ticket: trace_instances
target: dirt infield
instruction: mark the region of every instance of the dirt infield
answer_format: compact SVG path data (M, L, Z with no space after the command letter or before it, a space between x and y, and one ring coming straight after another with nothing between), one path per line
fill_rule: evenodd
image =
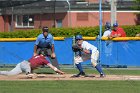
M33 79L32 78L28 78L25 74L19 74L21 75L11 76L6 76L0 75L0 80L17 80L21 81L24 80L22 81L27 80L140 80L140 76L136 76L130 75L132 76L128 75L106 75L106 77L102 78L99 77L99 75L91 75L88 77L78 77L74 78L70 77L73 75L71 74L60 75L54 74L39 74L38 73L37 78Z

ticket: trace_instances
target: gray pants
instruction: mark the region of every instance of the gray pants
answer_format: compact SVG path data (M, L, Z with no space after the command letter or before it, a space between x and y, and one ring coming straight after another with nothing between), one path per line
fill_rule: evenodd
M10 71L0 71L0 75L15 75L19 74L23 72L28 73L32 72L31 71L30 63L29 62L24 60L24 61L21 62L17 64L15 68L14 68Z

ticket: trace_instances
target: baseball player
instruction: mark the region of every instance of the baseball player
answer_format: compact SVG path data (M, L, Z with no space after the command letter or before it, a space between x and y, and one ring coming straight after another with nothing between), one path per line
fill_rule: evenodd
M48 54L47 56L53 65L59 69L59 65L55 54L54 41L53 37L49 32L49 31L48 27L43 27L42 30L44 32L39 35L38 36L35 42L34 49L34 56L38 54L40 50L47 50Z
M103 37L109 37L111 33L111 24L108 22L106 22L105 27L105 31L103 35Z
M114 23L113 25L113 29L110 35L110 38L121 37L126 37L126 34L124 30L122 29L124 28L118 27L118 23Z
M82 35L77 35L76 38L76 42L75 46L74 44L72 48L74 52L77 52L75 53L74 62L76 66L79 71L79 73L75 75L71 76L74 77L85 76L85 77L87 76L83 70L82 65L81 67L81 62L85 61L89 59L91 59L91 64L92 62L93 68L94 66L99 73L100 73L100 77L104 77L105 75L103 72L101 67L97 62L99 56L99 52L95 46L91 44L86 41L83 40ZM78 48L80 49L75 49Z
M0 75L16 75L21 73L24 72L28 75L29 74L31 74L32 70L37 69L37 67L44 65L47 65L48 66L56 72L60 74L64 74L64 72L63 72L51 64L46 60L46 53L44 51L40 51L39 54L40 55L36 55L31 58L27 61L25 60L17 64L15 68L14 68L10 71L0 71Z
M105 27L105 31L103 35L103 37L108 37L109 39L111 32L111 24L108 22L106 22ZM109 45L109 43L110 45L112 41L111 40L107 40L106 42L106 46L105 47Z

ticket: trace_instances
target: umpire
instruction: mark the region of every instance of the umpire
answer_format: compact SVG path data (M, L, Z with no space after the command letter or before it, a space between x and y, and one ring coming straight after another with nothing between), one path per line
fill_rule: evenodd
M49 33L49 31L48 27L43 27L42 29L42 33L39 35L38 36L35 42L34 49L34 56L38 54L41 50L47 50L47 54L46 54L52 64L59 69L60 69L59 66L55 53L54 42L53 36Z

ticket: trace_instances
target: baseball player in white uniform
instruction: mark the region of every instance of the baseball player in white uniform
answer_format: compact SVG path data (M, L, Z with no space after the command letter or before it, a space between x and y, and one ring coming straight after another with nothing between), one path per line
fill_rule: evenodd
M111 31L111 24L108 22L106 22L105 27L105 31L103 35L103 37L110 37Z
M76 66L79 71L79 73L75 75L71 76L74 77L78 77L82 75L83 76L87 76L83 70L81 64L81 62L85 61L90 59L93 66L93 68L94 66L99 73L100 73L100 77L104 77L105 76L104 72L103 72L101 67L100 64L97 63L97 61L99 57L99 52L97 48L96 46L95 48L95 46L91 44L86 41L84 41L81 35L77 35L76 38L76 45L82 50L77 52L76 53L76 54L74 58L74 61Z

